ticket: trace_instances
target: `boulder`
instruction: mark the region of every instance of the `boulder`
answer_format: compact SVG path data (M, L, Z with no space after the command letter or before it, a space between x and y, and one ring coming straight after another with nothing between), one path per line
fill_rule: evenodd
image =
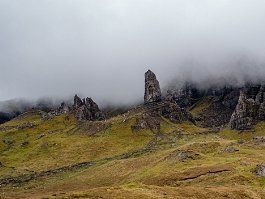
M257 165L256 170L256 174L259 176L264 177L265 175L265 164L259 164L261 165Z
M157 79L155 74L150 70L148 70L145 74L145 90L144 101L145 103L156 102L161 101L162 97L161 98L161 93L159 81Z

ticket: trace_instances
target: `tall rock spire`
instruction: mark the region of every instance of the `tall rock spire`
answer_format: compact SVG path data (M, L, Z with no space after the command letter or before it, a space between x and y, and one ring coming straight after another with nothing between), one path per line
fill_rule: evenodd
M145 103L156 102L161 100L161 92L159 82L157 79L155 74L150 70L148 70L145 74L145 90L144 101Z

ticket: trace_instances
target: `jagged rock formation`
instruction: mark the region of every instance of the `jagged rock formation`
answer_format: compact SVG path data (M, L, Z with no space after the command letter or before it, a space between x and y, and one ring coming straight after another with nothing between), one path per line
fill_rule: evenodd
M159 102L148 103L143 106L138 107L138 112L143 112L143 114L136 118L136 120L135 124L131 126L132 132L136 132L140 130L150 130L154 133L156 134L160 134L160 128L161 116L162 116L172 122L175 123L186 121L190 122L195 123L195 121L190 113L185 110L184 108L180 108L175 102L165 101L167 100L163 100Z
M70 112L70 108L71 107L67 106L68 105L64 102L63 101L58 109L59 113L64 114L69 113Z
M73 108L76 109L82 106L83 104L83 102L80 97L77 96L79 95L75 95L74 98L74 103Z
M49 112L48 115L43 114L43 117L41 118L46 119L50 119L54 116L59 116L59 115L68 113L72 110L71 109L65 102L62 102L60 106L57 108Z
M200 112L195 115L195 120L199 123L204 127L212 127L217 128L221 127L229 122L232 114L237 104L239 95L239 89L233 88L230 86L226 86L218 88L213 87L206 90L203 90L196 87L196 85L185 83L182 87L177 89L169 90L165 98L170 101L175 102L182 108L189 108L190 111L197 107L203 104L203 108Z
M148 70L145 74L145 89L144 102L147 103L161 101L161 92L159 82L156 77L156 76L152 71Z
M244 130L251 128L253 124L254 124L258 121L261 121L265 119L265 90L264 86L258 86L254 85L252 86L248 86L241 90L239 100L234 112L231 117L230 123L230 127L233 129Z
M257 112L257 108L254 100L250 98L251 99L247 99L247 97L244 91L242 91L241 90L239 99L235 110L231 117L230 123L230 127L233 129L237 129L242 130L247 129L251 127L254 121L255 120L253 120Z
M200 89L193 84L185 83L181 88L173 89L169 90L166 96L167 100L176 102L181 107L188 108L192 111L195 107L202 106L201 110L194 115L196 120L204 127L215 127L219 128L229 123L231 128L234 129L244 130L252 127L252 125L259 121L265 121L265 86L260 84L246 83L243 88L229 86L219 87L211 87L205 90Z
M180 107L173 98L168 98L162 99L162 97L159 82L156 77L154 73L152 71L148 70L145 74L145 94L144 98L145 102L145 108L148 110L149 114L151 112L152 117L148 117L153 119L149 121L155 121L156 125L154 126L158 126L157 123L158 123L156 119L158 117L154 117L154 115L162 116L166 118L175 123L177 122L188 121L195 122L191 114L185 110L186 109ZM141 121L146 121L146 117L142 119L137 121L135 127L135 129L147 126L151 126L147 122L143 122ZM154 129L158 129L160 128L156 128Z
M74 101L73 110L77 119L80 120L87 120L91 121L102 120L105 118L104 114L103 114L96 103L90 98L86 98L82 100L76 95L75 94Z
M256 97L255 101L259 104L260 104L258 112L258 119L261 120L265 120L265 85L263 85L262 87L261 85L259 92Z
M53 116L57 116L62 114L73 113L78 120L85 120L94 121L101 120L105 118L104 114L103 114L96 103L90 98L84 98L82 101L81 98L76 95L74 97L74 103L72 107L68 106L65 102L62 102L60 106L57 108L53 110L48 113L42 115L42 118L46 120L53 118Z

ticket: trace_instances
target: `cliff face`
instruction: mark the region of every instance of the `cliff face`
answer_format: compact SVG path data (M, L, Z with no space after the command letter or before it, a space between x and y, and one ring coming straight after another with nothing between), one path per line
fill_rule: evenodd
M195 85L190 84L186 84L179 89L169 90L166 96L168 100L176 102L180 107L186 108L192 111L202 103L204 104L199 113L196 113L195 118L202 126L207 127L221 127L228 124L233 129L237 129L242 130L251 128L256 122L265 120L265 86L263 85L248 83L244 87L240 88L236 87L226 86L219 88L212 88L205 90L198 89ZM208 99L207 106L202 102Z
M264 86L253 86L251 87L247 87L241 90L239 100L234 112L232 115L230 122L230 127L233 129L237 129L242 130L250 128L258 121L263 121L265 118L265 100L264 102L265 91Z
M144 102L147 103L155 102L160 101L162 97L161 96L161 91L159 82L156 77L156 76L152 71L148 70L145 74L145 89Z

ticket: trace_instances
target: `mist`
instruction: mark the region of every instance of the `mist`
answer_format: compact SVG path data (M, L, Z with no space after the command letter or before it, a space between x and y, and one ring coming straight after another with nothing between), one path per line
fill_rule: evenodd
M180 80L191 80L199 84L210 84L217 80L220 84L232 81L239 85L247 81L260 81L265 80L265 40L265 14L264 10L265 4L264 0L169 0L61 0L0 0L0 100L19 98L35 100L43 97L60 98L69 98L76 93L84 97L91 97L101 105L106 103L121 104L129 104L143 99L144 87L144 72L149 69L155 72L163 88Z

